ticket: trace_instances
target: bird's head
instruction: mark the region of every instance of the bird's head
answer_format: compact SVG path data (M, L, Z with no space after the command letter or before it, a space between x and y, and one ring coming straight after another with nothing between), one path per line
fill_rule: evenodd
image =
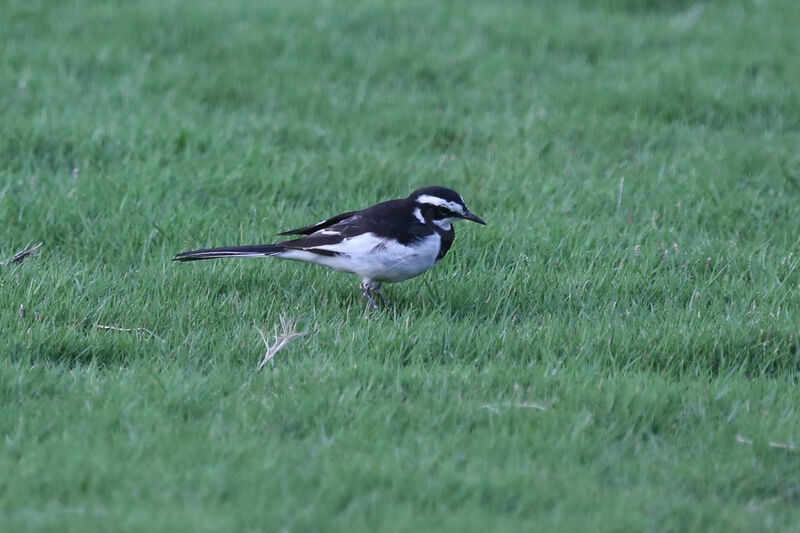
M458 220L469 220L483 225L487 224L481 218L470 212L460 195L451 189L439 186L432 186L414 191L408 199L415 205L414 215L421 221L430 222L445 230L450 230L452 222Z

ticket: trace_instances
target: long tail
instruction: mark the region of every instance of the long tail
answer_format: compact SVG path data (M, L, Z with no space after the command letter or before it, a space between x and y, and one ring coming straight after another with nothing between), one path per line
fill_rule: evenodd
M192 261L210 259L234 257L261 257L274 255L286 250L282 246L271 244L266 244L262 245L254 245L194 250L181 253L175 256L174 261Z

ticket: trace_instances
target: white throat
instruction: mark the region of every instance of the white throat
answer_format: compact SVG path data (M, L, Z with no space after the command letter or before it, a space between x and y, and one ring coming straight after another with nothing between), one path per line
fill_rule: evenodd
M450 231L452 227L451 223L452 219L444 219L440 220L432 220L432 223L436 225L438 227L446 231Z

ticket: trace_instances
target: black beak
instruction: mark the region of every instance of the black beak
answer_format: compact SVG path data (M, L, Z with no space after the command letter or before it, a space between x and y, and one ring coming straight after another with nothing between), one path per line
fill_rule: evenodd
M486 222L476 215L467 210L464 216L462 216L463 219L472 221L478 223L482 225L486 225Z

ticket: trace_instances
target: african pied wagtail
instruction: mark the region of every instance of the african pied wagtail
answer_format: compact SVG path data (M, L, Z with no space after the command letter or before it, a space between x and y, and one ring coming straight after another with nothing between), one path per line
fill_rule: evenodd
M189 251L176 255L175 261L189 261L230 257L258 257L271 256L327 266L335 270L351 273L362 278L361 288L363 295L373 308L378 308L373 296L383 301L380 291L382 283L403 281L426 272L445 256L454 241L454 230L451 223L460 219L469 220L485 225L483 220L469 211L460 195L451 189L439 186L432 186L415 191L407 198L383 202L362 210L344 213L312 225L284 232L278 235L303 235L303 237L272 244L227 247Z

